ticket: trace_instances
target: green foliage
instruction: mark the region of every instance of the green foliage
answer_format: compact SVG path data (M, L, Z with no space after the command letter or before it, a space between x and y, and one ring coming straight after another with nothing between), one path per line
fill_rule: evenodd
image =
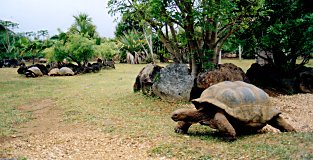
M47 48L43 50L43 52L49 63L50 62L56 62L57 61L55 57L54 58L54 53L55 49L53 45L52 47Z
M196 0L180 1L167 1L161 0L139 1L131 1L123 0L119 1L111 0L108 3L111 14L120 13L123 15L125 14L135 20L144 24L149 24L158 35L164 45L174 58L181 62L184 56L180 51L183 47L189 49L188 53L191 59L197 59L193 62L199 63L199 69L202 69L204 62L210 60L215 62L212 63L217 63L217 53L222 47L225 41L235 32L242 28L248 28L250 23L253 21L255 16L264 12L259 12L264 0L234 1L225 0L213 1L200 1ZM207 49L214 51L212 57L205 59ZM179 29L181 29L182 33L179 38L178 33ZM191 67L195 65L194 63Z
M16 58L17 56L16 50L15 43L18 39L19 38L18 35L15 34L13 30L17 28L19 24L10 21L6 21L0 20L0 59L5 58Z
M62 41L60 41L56 42L54 50L54 57L56 61L61 61L61 62L66 58L79 64L80 65L84 62L88 62L89 59L93 58L95 52L94 47L94 41L90 40L84 36L75 34L70 34L72 35L68 35L68 38L66 43L64 45Z
M95 38L99 37L97 32L96 31L96 26L92 23L92 19L86 14L85 13L81 13L77 16L73 16L75 20L75 23L70 27L69 32L69 33L74 34L79 34L85 37L90 38Z
M145 43L144 38L142 34L138 34L138 32L134 30L131 30L131 31L124 33L123 36L121 36L117 38L118 40L121 44L121 50L127 51L133 54L136 51L140 51L144 48L142 48Z
M46 30L40 30L36 32L16 33L12 32L16 27L17 29L19 24L8 21L4 21L0 20L0 25L4 28L0 29L0 58L28 58L43 57L45 56L43 52L42 51L46 48L52 46L52 42L48 39L47 40L48 31Z
M106 42L102 42L100 45L96 45L94 46L95 48L95 55L98 57L102 58L104 60L109 60L113 59L113 58L118 52L118 51L117 47L116 42L112 41L104 41Z
M143 30L141 26L140 25L140 21L136 20L136 18L133 18L130 14L126 13L125 12L122 16L122 18L118 24L117 25L114 33L116 38L117 37L124 36L124 32L125 33L132 31L142 32Z
M239 37L244 40L244 48L247 48L252 51L257 51L262 50L267 51L273 54L273 64L284 73L293 76L293 72L297 69L296 62L298 57L302 56L304 59L301 65L303 65L308 62L309 59L312 58L313 47L313 14L312 10L307 9L304 1L293 0L291 1L278 0L276 1L266 1L263 7L271 11L265 16L260 16L256 18L250 29L244 31Z
M157 60L157 57L154 53L153 57L151 54L148 54L145 59L145 62L148 63L153 63L156 58Z
M102 44L101 39L96 31L96 26L92 23L92 19L85 13L81 13L77 16L73 16L75 20L74 24L70 28L67 32L63 32L59 29L60 34L52 37L55 44L50 48L44 51L47 53L47 58L51 61L57 61L61 62L65 59L76 62L79 65L86 63L90 60L96 56L103 57L107 57L111 58L115 53L112 44L104 45Z

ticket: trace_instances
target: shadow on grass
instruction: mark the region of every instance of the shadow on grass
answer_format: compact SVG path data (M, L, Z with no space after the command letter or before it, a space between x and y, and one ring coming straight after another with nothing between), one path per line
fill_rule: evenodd
M191 137L197 138L201 140L204 140L218 142L232 142L245 139L251 137L263 134L265 133L256 132L246 133L237 135L235 140L231 140L223 133L218 131L218 130L203 126L200 125L195 128L197 129L189 130L187 134L187 135Z

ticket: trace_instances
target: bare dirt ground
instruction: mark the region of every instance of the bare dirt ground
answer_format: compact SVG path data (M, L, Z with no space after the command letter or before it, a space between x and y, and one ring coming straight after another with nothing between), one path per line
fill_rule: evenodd
M142 150L149 145L141 142L140 143L130 139L128 137L114 136L108 134L102 133L95 128L93 128L89 125L79 124L73 124L69 125L68 123L62 122L62 114L53 104L52 100L45 100L41 102L27 106L20 106L19 109L28 110L33 111L34 116L33 120L23 125L19 130L19 134L15 135L8 139L2 140L0 150L6 151L4 155L0 154L0 158L6 157L7 158L25 157L30 160L41 159L74 159L76 160L83 159L149 159L147 154Z
M62 121L62 116L61 111L57 109L51 100L45 100L39 103L26 106L20 106L19 109L26 110L32 110L35 118L22 126L18 133L10 138L0 140L1 145L0 150L4 151L4 155L0 154L0 158L4 157L8 158L19 157L27 157L27 159L111 159L165 159L164 157L158 158L154 158L147 156L147 150L152 146L151 142L140 142L135 139L131 139L127 137L116 136L101 132L89 125L77 124L69 124ZM313 132L313 94L297 94L299 95L271 97L271 99L274 103L283 113L282 115L300 132ZM278 131L268 126L263 131L276 132Z

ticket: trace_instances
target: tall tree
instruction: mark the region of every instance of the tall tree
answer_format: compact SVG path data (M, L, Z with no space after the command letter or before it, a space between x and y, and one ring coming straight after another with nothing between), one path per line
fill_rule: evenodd
M53 44L53 42L48 39L42 40L36 39L39 37L32 39L30 39L25 37L21 37L19 41L18 40L18 44L21 49L20 49L22 56L25 56L27 54L32 57L33 63L34 65L35 61L35 58L38 57L43 57L45 56L43 52L41 52L47 48L51 47Z
M88 15L84 13L81 13L77 16L73 16L75 20L74 24L70 27L69 32L73 34L79 34L85 37L90 38L95 38L99 37L97 32L96 31L96 26L93 24L92 19L92 18L88 16Z
M41 30L37 31L37 33L38 39L43 41L47 39L49 35L48 30Z
M75 62L80 66L86 63L93 57L95 52L94 49L93 44L94 46L95 42L81 35L74 34L70 34L66 39L66 43L64 43L65 39L58 41L54 46L54 54L53 58L58 61L62 62L65 58L67 59Z
M10 21L6 21L0 20L0 25L2 29L0 29L0 44L2 49L5 50L5 55L0 56L3 57L17 58L15 57L17 56L13 53L15 48L15 43L18 37L17 36L14 32L14 29L18 28L19 23L15 23Z
M143 44L144 40L143 39L144 37L134 30L130 30L132 31L126 32L123 35L123 36L118 37L118 40L122 45L121 49L129 52L134 55L136 50L137 51L138 51L142 49Z
M288 1L282 0L267 0L263 7L271 11L267 17L260 17L255 19L251 28L240 34L241 38L246 41L245 46L248 48L253 48L256 50L260 50L272 53L274 58L266 58L275 68L280 70L285 76L292 77L296 74L298 69L299 69L312 58L313 52L313 5L311 0L292 0ZM303 61L298 66L296 61L299 56L303 57Z
M117 52L118 50L116 42L112 40L105 40L99 45L95 45L95 55L103 60L112 60L113 58L118 52Z
M140 21L137 20L139 19L132 18L130 14L126 13L124 13L121 18L121 19L118 23L116 27L115 32L114 31L115 37L116 37L124 36L124 32L125 33L132 31L142 32L143 30L141 24L140 26Z
M198 71L204 68L204 64L210 61L216 64L219 51L228 37L238 30L242 27L247 27L247 24L253 20L254 15L259 14L259 10L263 3L263 0L244 0L240 1L218 0L207 1L197 0L176 0L172 1L168 0L132 1L124 0L118 1L114 0L110 0L108 4L111 14L119 13L129 13L135 18L146 22L153 28L167 49L175 58L175 62L182 62L183 57L178 46L182 44L177 37L177 27L184 29L184 36L187 42L186 44L189 50L192 64L192 71L193 75L197 75ZM166 34L168 30L170 34Z

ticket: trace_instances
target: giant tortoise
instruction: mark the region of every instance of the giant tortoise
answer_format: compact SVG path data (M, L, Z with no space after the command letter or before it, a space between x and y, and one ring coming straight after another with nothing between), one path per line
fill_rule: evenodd
M31 67L29 68L25 71L26 78L27 77L34 77L43 76L43 74L39 68L37 67Z
M73 76L75 73L72 71L73 70L68 67L63 67L59 69L59 75L64 76Z
M295 131L296 130L280 116L281 112L274 107L270 102L268 94L261 89L253 85L240 81L231 82L229 81L224 81L210 87L203 91L200 98L192 100L195 108L185 109L179 109L173 112L171 117L173 120L178 122L178 124L175 128L175 132L180 133L186 133L191 125L195 123L199 123L203 125L207 125L212 128L217 130L225 134L227 139L234 140L237 134L250 133L260 130L267 124L268 124L278 129L283 132Z

